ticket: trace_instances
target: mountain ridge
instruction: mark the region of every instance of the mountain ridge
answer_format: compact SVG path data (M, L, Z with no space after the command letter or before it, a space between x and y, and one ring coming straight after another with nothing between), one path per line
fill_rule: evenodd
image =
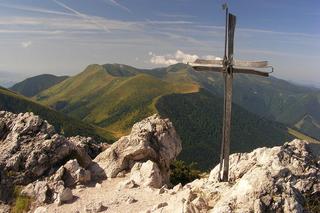
M320 123L320 90L297 85L291 83L284 80L273 77L266 78L237 74L234 78L234 90L233 101L247 110L260 116L272 120L283 123L291 127L295 126L303 121L304 115L309 114L316 123ZM223 78L221 73L207 72L196 72L189 66L185 64L177 64L166 67L150 69L139 69L131 66L120 64L110 64L96 65L90 65L85 69L83 73L92 72L91 74L99 70L99 76L108 76L115 81L107 86L118 85L126 78L133 78L137 75L144 74L149 75L181 88L177 90L172 90L172 93L183 93L182 84L191 90L185 92L197 92L200 88L204 88L214 95L223 96ZM305 124L299 130L311 136L319 139L319 135L316 129L313 128L313 125L308 119ZM55 106L51 103L56 101L52 98L48 98L49 101L42 101L42 95L47 92L36 95L35 99L47 105ZM105 82L97 81L95 84L104 86ZM52 95L49 88L47 91L48 96ZM61 93L58 91L54 91L55 94Z

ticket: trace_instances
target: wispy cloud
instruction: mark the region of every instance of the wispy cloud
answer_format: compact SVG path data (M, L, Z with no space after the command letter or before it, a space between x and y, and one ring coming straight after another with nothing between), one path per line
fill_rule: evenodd
M3 34L26 34L43 35L52 35L59 34L63 33L63 31L53 30L55 31L51 30L18 30L4 29L0 29L0 33Z
M10 4L0 3L0 7L3 7L13 9L24 11L30 12L34 12L47 14L56 15L73 16L75 15L73 14L59 11L44 9L46 8L34 7L22 5L16 5Z
M116 0L104 0L102 1L110 5L114 6L130 13L131 13L131 10L127 7L122 4L121 4Z
M24 41L26 42L21 42L21 46L24 48L27 48L31 46L32 45L32 41Z
M240 32L247 33L256 33L274 35L289 36L308 37L312 38L316 37L320 37L320 35L318 34L312 34L297 32L291 32L277 31L265 29L244 28L243 28L238 28L235 30ZM208 30L213 31L219 31L224 30L224 26L206 25L197 25L196 27L200 29L208 31Z
M90 16L76 10L57 0L53 0L53 2L54 2L63 8L73 13L79 17L85 20L85 21L90 23L96 25L105 31L108 32L110 31L105 25L100 23L100 19L99 21L95 16Z
M169 18L195 18L196 16L184 14L174 14L162 13L158 13L159 16Z
M146 22L150 24L154 24L169 25L178 25L189 24L193 24L193 22L189 21L170 21L172 20L168 21L163 21L153 20L155 21L147 19Z
M106 32L100 27L94 24L84 21L79 20L77 17L9 17L0 19L0 36L6 34L18 35L22 35L31 34L35 36L40 35L56 35L60 34L69 35L67 34L74 35L76 34L81 35L90 34L98 36L102 33ZM112 35L116 35L119 31L134 32L143 32L143 27L139 23L114 20L110 20L103 18L99 18L100 23L107 27L113 31Z

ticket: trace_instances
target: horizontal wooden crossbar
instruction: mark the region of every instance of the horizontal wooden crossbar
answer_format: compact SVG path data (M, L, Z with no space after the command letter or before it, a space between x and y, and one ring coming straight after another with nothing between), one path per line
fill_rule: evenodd
M232 63L233 66L237 67L254 68L267 68L268 66L268 61L250 61L234 60ZM198 59L191 63L190 64L190 65L194 64L194 65L198 64L199 65L208 66L221 65L221 66L223 65L223 61L222 59L210 60L202 59Z
M250 74L262 76L267 77L269 76L269 74L268 72L264 72L252 69L234 68L233 69L233 73L237 73ZM197 71L208 71L219 72L223 72L223 68L222 67L206 66L191 66Z
M256 70L251 69L233 68L233 73L237 73L250 74L262 76L267 77L269 76L269 73L268 72L264 72Z
M201 59L197 59L192 63L195 64L201 64L216 65L223 65L223 60L221 59L216 60L212 59L214 60Z
M264 68L268 67L268 61L248 61L234 60L233 65L234 66L238 67L253 68Z

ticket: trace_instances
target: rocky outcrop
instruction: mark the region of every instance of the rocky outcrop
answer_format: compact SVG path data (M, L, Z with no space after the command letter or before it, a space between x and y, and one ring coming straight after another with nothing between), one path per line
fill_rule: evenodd
M72 200L73 196L71 189L78 185L82 186L89 183L91 180L91 172L81 167L77 161L78 160L73 159L68 161L65 165L61 166L52 176L43 178L41 181L36 181L27 185L21 192L22 195L30 197L39 204L50 203L55 203L59 205Z
M305 141L295 140L280 147L268 148L259 148L250 153L238 153L230 156L230 183L217 182L219 165L214 168L211 172L209 178L200 179L188 184L179 190L169 190L168 193L175 194L170 199L166 207L151 212L208 212L212 213L231 212L281 212L290 213L294 212L299 213L306 212L305 208L312 197L318 202L320 201L320 144L313 144Z
M148 175L153 179L150 184L157 187L166 183L169 183L169 171L170 163L175 159L182 149L181 145L181 141L172 124L168 119L161 119L158 115L154 115L134 124L130 135L121 138L107 149L96 157L94 161L96 164L91 169L95 177L103 177L114 178L121 172L125 171L129 172L135 165L135 177L141 176L140 180L145 180ZM147 174L146 169L152 169L152 173L155 175L160 176L156 182L151 174ZM143 174L139 175L137 174L140 170ZM146 164L143 163L151 160Z
M230 170L229 183L217 181L219 165L214 168L206 178L201 178L183 186L179 184L170 189L169 180L169 166L181 150L181 142L171 122L156 115L149 117L134 125L130 135L123 137L113 144L109 146L92 161L88 153L95 155L100 147L90 144L92 139L79 137L67 138L56 134L52 126L31 113L15 114L0 111L0 209L9 209L1 201L6 201L8 194L14 185L19 184L25 185L20 195L31 197L34 202L32 211L41 212L69 212L76 211L97 212L103 211L118 212L155 212L170 213L181 212L196 213L209 212L214 213L219 212L306 212L313 205L320 205L320 145L299 140L295 140L282 146L270 148L260 148L248 153L238 153L230 156ZM108 178L97 182L95 178ZM94 187L85 187L89 183ZM60 205L68 202L70 205Z
M0 178L1 182L0 189L0 200L5 201L9 200L13 185L26 185L45 176L49 176L54 173L57 169L67 161L71 159L77 159L79 163L83 168L87 168L92 162L91 157L87 154L86 149L83 145L83 141L92 140L81 137L76 137L69 139L56 133L52 125L31 113L25 113L15 114L4 111L0 111ZM79 171L80 176L84 173Z

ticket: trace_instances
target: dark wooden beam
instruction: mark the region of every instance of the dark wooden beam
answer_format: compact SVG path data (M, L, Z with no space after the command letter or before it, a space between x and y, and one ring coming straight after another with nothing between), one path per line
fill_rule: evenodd
M251 69L239 68L233 68L233 72L236 73L250 74L262 76L264 77L268 77L269 75L269 73L268 72L264 72Z

